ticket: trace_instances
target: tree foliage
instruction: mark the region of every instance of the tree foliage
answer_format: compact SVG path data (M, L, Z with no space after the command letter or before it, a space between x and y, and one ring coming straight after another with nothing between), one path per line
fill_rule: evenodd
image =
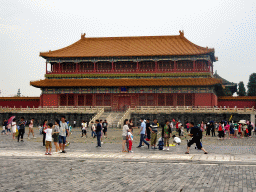
M248 96L256 96L256 73L252 73L249 78L249 81L247 86L248 88Z
M246 96L246 92L244 84L241 80L238 85L238 93L237 91L238 96Z

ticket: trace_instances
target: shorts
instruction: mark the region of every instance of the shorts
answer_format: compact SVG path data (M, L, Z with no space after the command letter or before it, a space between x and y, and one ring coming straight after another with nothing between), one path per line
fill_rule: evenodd
M122 136L123 140L127 140L127 136Z
M107 128L104 128L103 131L103 133L106 133L107 132Z
M82 130L82 133L85 134L88 132L86 130Z
M59 134L59 144L63 144L61 143L65 144L66 142L66 136L60 136Z
M29 128L29 133L33 133L33 131L34 133L33 128Z
M54 133L53 136L54 142L59 142L59 133Z
M192 138L192 140L190 140L187 144L188 147L191 147L192 144L196 143L197 148L200 149L202 148L202 146L199 138Z
M46 148L52 148L52 142L50 141L46 141L46 146L45 144Z

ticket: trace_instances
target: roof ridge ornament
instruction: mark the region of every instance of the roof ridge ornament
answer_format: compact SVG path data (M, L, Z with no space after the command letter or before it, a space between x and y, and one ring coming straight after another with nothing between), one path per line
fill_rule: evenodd
M184 37L184 30L179 30L180 36L183 37Z
M86 33L82 33L81 35L81 39L85 39L85 37Z

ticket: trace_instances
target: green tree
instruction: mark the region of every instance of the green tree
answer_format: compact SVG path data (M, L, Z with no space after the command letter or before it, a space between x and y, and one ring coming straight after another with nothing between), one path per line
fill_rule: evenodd
M246 92L245 87L243 82L241 82L243 81L239 82L238 87L238 93L237 91L238 96L246 96Z
M21 95L20 89L18 89L17 96L18 97L22 96Z
M252 73L249 78L249 81L247 86L248 88L248 96L256 96L256 73Z

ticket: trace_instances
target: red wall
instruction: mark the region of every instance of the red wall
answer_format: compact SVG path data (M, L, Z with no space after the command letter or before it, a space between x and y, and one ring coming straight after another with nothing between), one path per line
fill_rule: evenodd
M215 94L211 93L196 93L195 95L194 102L194 106L212 106L217 105L217 96Z
M36 108L38 108L40 104L40 100L38 99L29 100L29 99L24 100L20 99L19 101L19 99L11 100L12 99L8 100L1 100L1 97L0 100L0 106L4 107L8 107L13 108L13 107L18 108L23 107L21 108L26 108L28 107L33 108L33 106Z
M236 106L237 108L241 108L248 107L250 108L254 106L255 108L256 106L256 101L250 100L218 100L218 104L219 108L220 106L224 107L225 106L230 108L234 108Z
M56 94L43 94L42 96L41 94L40 100L41 106L57 106L59 105L58 100L58 95Z

